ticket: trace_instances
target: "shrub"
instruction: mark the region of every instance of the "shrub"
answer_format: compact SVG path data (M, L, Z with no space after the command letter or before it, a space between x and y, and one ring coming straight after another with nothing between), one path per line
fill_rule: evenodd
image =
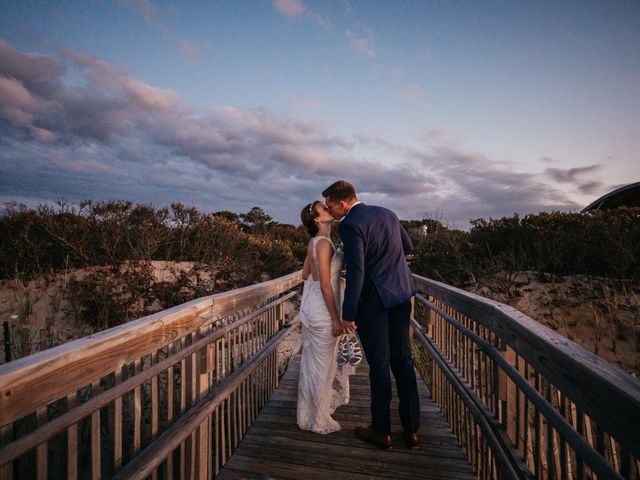
M585 214L556 212L528 215L521 218L517 215L496 219L477 219L472 221L472 228L467 232L447 229L440 224L434 226L432 220L427 237L414 236L414 258L412 266L416 273L458 285L462 285L484 275L497 273L530 270L561 275L582 274L635 279L640 278L640 208L620 208Z

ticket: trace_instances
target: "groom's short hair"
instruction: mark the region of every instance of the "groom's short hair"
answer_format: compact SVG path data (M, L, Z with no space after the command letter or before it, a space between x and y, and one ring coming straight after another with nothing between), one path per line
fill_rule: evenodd
M356 199L356 192L354 187L351 183L341 180L334 183L325 189L322 193L323 197L328 198L334 201L345 201L349 200Z

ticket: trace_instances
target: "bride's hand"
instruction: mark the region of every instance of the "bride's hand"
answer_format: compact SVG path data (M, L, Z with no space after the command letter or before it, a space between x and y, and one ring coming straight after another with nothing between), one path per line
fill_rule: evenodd
M332 331L333 336L336 337L342 334L343 332L342 326L340 322L333 322L333 326Z

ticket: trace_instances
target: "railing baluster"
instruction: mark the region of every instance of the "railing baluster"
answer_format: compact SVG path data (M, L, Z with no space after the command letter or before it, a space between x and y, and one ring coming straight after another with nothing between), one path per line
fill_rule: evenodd
M91 465L92 479L97 479L101 477L101 429L100 408L91 414ZM100 391L100 381L95 381L91 387L91 397L97 396ZM47 478L46 477L38 477L40 478Z
M142 421L141 394L141 386L139 385L134 390L133 400L134 404L133 409L133 453L134 457L140 450L141 446L141 431ZM136 375L142 371L142 361L139 359L135 361L134 375Z
M558 432L559 456L560 476L561 480L566 480L572 477L571 462L570 456L567 450L567 445L565 440ZM564 394L559 390L555 390L562 415L567 419L568 408L566 398ZM570 423L572 423L570 417L569 419Z
M45 441L37 446L37 450L36 454L37 462L36 460L37 474L38 478L48 478L48 442ZM40 427L47 423L47 407L42 407L37 410L36 416L37 426Z
M113 424L112 428L113 434L113 472L119 471L122 466L122 442L123 404L122 396L118 396L114 401L113 413ZM122 375L123 377L122 367L115 369L114 378L114 387L122 382Z
M584 415L576 406L576 417L577 429L578 433L584 436L585 434L585 420ZM583 460L576 451L577 475L577 479L581 480L585 478L585 473Z
M220 427L220 406L217 406L214 411L213 415L214 419L214 447L214 459L215 475L218 476L220 471L221 463L222 465L221 456Z
M74 423L67 428L67 478L70 480L76 479L78 475L77 455L78 443L77 439L78 433L78 423ZM67 411L73 410L76 406L78 402L78 394L75 392L67 396Z
M158 378L155 374L151 380L151 438L153 439L157 436L159 425L159 403L158 382ZM151 365L157 364L158 360L158 355L157 351L152 354L151 359Z
M0 428L0 448L10 444L13 440L13 424L8 424ZM14 478L13 466L13 462L9 462L3 465L0 465L0 480L10 480Z

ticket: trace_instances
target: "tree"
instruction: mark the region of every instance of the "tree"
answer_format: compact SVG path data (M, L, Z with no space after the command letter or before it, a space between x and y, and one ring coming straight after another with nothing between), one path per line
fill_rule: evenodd
M262 208L255 206L251 210L244 214L240 214L240 217L243 223L249 227L263 226L273 220L271 216L267 215Z
M226 210L221 210L223 211L219 211L212 214L214 217L219 217L224 219L232 223L237 223L239 220L239 215L233 212Z

